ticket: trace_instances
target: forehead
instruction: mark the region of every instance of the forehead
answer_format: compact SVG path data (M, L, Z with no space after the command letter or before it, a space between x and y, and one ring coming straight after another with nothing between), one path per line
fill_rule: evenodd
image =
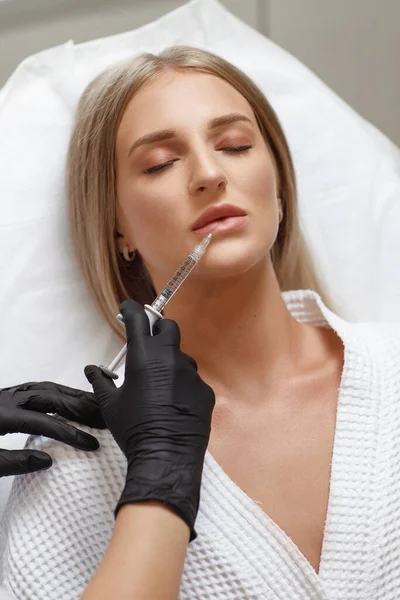
M179 128L187 128L200 127L213 118L231 112L240 112L256 122L252 108L245 98L233 86L216 76L197 72L168 72L162 74L136 94L129 104L123 116L120 126L119 135L127 131L138 136L160 129L168 127Z

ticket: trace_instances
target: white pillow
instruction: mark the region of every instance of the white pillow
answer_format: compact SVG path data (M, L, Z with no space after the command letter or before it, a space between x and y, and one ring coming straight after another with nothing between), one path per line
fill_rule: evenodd
M82 369L88 363L108 363L120 348L120 344L97 311L77 270L68 233L64 184L64 166L75 106L81 93L91 79L111 63L145 51L158 52L170 45L187 44L205 48L222 56L246 72L259 86L273 105L284 127L293 156L298 178L300 211L303 227L315 254L317 263L341 307L341 315L351 320L398 320L400 313L400 152L386 137L352 110L331 90L294 57L233 16L217 0L194 0L152 23L133 31L77 45L71 41L28 58L17 68L0 94L0 326L0 387L30 380L52 380L90 390Z

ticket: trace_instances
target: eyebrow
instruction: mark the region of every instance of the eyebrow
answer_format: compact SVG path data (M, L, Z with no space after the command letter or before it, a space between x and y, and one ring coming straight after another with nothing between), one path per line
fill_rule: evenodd
M129 149L128 158L132 152L140 146L145 144L149 144L178 137L175 129L164 129L166 130L161 130L142 136L135 141ZM226 126L233 123L243 121L253 124L251 119L239 113L232 113L213 118L208 124L208 131L219 127Z

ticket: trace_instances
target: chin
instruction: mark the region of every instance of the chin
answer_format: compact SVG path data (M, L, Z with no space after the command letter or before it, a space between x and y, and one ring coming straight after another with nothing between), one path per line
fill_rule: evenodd
M269 248L265 248L265 242L263 243L262 248L248 245L244 241L232 240L230 243L212 247L213 241L210 244L204 255L196 267L197 275L202 277L221 278L237 277L245 273L257 265L264 263L269 257Z

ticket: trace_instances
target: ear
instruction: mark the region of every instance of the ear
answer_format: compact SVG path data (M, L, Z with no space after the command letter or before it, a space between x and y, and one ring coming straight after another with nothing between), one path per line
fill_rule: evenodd
M122 253L125 246L129 245L128 244L123 234L117 231L116 230L115 238L116 236L116 241L117 251L120 253Z

